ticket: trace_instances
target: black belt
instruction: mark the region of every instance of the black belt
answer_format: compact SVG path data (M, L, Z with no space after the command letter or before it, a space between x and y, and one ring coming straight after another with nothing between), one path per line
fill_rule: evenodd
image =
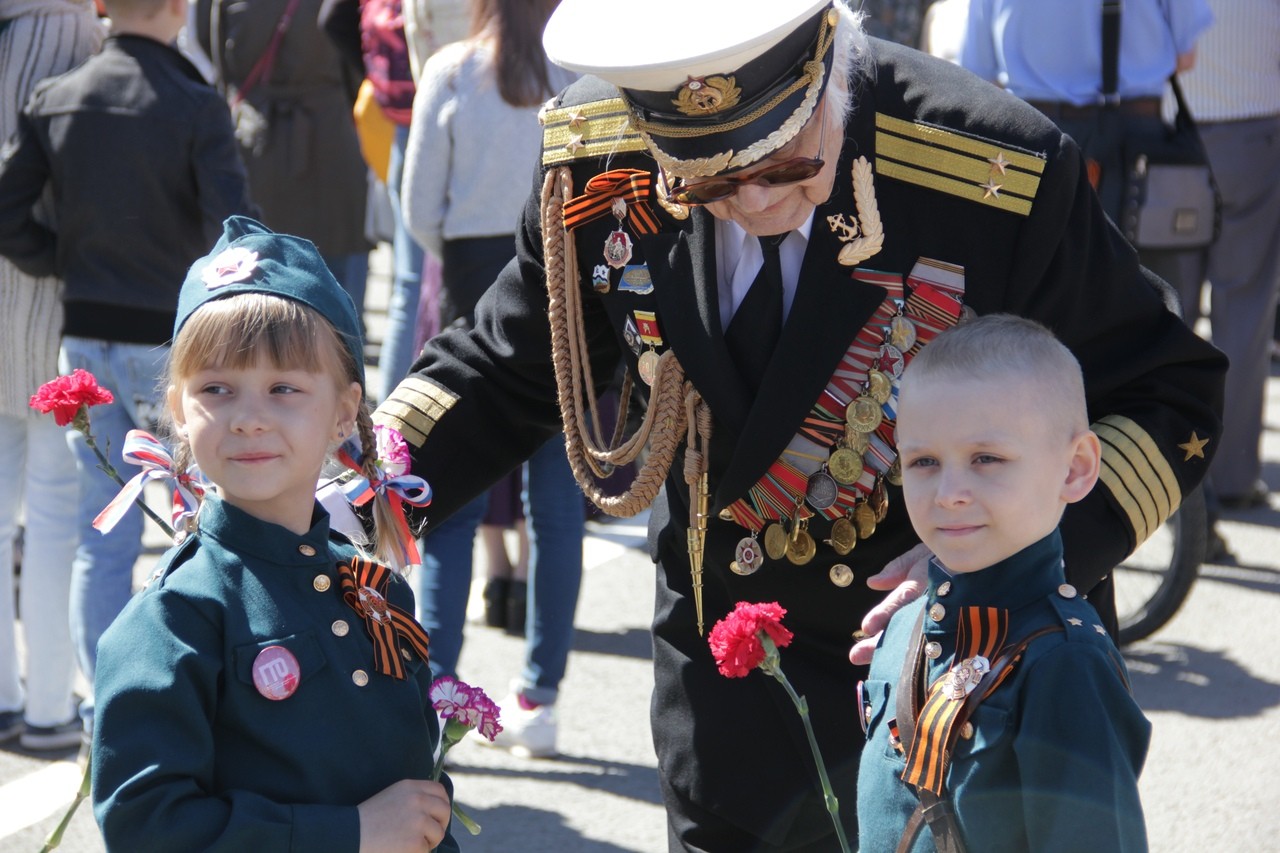
M1027 102L1053 121L1089 119L1097 116L1101 111L1111 109L1123 115L1153 118L1161 116L1162 103L1159 97L1143 97L1124 100L1110 106L1091 104L1079 106L1065 102L1031 100Z

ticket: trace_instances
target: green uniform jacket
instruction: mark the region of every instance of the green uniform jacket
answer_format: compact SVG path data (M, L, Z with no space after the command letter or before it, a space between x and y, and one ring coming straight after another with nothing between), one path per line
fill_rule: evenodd
M608 292L596 293L591 279L616 220L609 214L576 230L586 345L597 381L608 380L620 358L635 372L637 354L628 341L637 310L654 312L664 350L671 348L714 415L708 466L712 503L705 553L704 593L707 629L741 600L781 602L796 640L782 654L782 665L796 688L809 699L814 725L837 790L852 804L861 739L855 729L854 685L864 673L847 662L851 634L881 594L867 589L861 580L918 542L893 488L888 517L845 558L824 546L806 567L773 560L748 578L730 572L736 545L749 531L716 515L750 488L780 455L823 390L849 344L886 295L883 288L858 281L836 259L842 244L827 226L828 216L855 214L850 163L861 154L872 164L884 246L860 267L906 275L921 257L963 267L966 305L980 314L1006 311L1043 321L1071 348L1083 365L1090 416L1105 440L1103 482L1088 498L1068 509L1063 525L1070 580L1090 592L1202 477L1219 435L1224 358L1169 313L1126 242L1100 211L1076 145L1034 109L958 68L905 48L872 39L866 72L856 76L843 151L831 198L817 209L795 299L771 364L755 398L739 377L724 342L718 309L714 220L703 208L678 221L650 201L659 228L648 236L626 226L635 245L631 265L647 264L652 292L625 290L615 269ZM561 427L551 360L539 198L547 167L569 165L577 194L591 177L609 169L655 170L612 87L590 77L574 85L546 112L543 163L517 233L517 256L478 304L474 329L449 332L433 340L397 391L380 406L374 421L397 426L414 448L413 473L426 477L435 492L428 519L439 519L483 490ZM686 799L775 844L817 838L830 831L802 728L788 699L769 678L723 679L696 628L686 538L688 494L679 453L666 489L653 506L649 543L658 567L654 628L655 688L652 722L668 806ZM858 576L847 588L834 587L827 572L837 561L850 565ZM809 528L817 543L828 537L829 523L817 519ZM1090 597L1105 609L1105 588ZM854 809L841 812L852 829Z
M131 600L100 641L95 687L96 704L92 802L109 850L352 853L360 848L358 805L401 778L429 779L440 730L429 695L431 674L424 660L407 659L405 681L377 673L373 664L373 646L361 617L342 599L336 566L356 552L347 540L330 532L328 515L317 505L313 528L301 537L209 496L199 512L199 531L167 554L150 585ZM258 655L270 645L291 651L301 669L295 692L285 699L269 700L254 685L252 667ZM413 614L410 586L393 575L387 600ZM439 850L458 850L450 835Z
M859 847L866 851L893 851L919 799L900 778L907 760L890 742L889 725L895 719L898 682L904 657L913 646L913 628L922 608L931 614L923 622L924 640L937 643L938 654L928 659L927 680L931 684L955 664L956 634L963 606L995 607L1009 610L1007 642L1012 643L1047 625L1064 629L1034 640L1008 679L974 711L972 737L959 739L945 783L969 853L1048 853L1089 850L1093 853L1145 853L1147 845L1137 779L1147 753L1152 728L1129 693L1123 658L1103 629L1096 610L1072 590L1065 590L1060 536L1056 533L981 572L951 576L931 563L929 592L894 616L877 649L863 693L867 738L858 779ZM937 849L927 826L915 840L914 853ZM931 619L933 606L941 604L940 620Z

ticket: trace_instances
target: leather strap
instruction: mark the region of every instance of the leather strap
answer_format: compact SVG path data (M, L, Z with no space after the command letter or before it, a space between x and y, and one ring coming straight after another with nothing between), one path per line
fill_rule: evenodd
M938 853L967 853L950 800L945 795L940 797L925 788L916 788L919 804L908 820L896 849L896 853L909 853L922 826L927 825L932 833ZM909 748L916 734L916 718L925 691L923 681L924 613L923 608L914 628L911 652L904 660L899 680L896 701L897 724L902 743ZM994 692L1029 645L1038 638L1065 630L1059 625L1049 625L1035 631L1015 643L1006 645L996 657L989 672L983 677L982 689L975 690L965 698L952 731L958 733L982 701ZM954 735L945 746L948 756L955 749Z

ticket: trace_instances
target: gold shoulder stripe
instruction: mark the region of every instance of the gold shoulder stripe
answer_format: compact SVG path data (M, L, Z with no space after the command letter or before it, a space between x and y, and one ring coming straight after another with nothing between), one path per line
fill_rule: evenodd
M1181 504L1182 492L1173 470L1149 433L1132 420L1121 415L1108 415L1091 426L1102 442L1102 463L1101 480L1125 513L1135 533L1135 544L1139 545L1155 532Z
M1045 158L932 126L911 122L878 113L876 117L876 173L983 204L1025 216L1030 213L1045 164Z
M415 448L420 448L435 425L444 414L448 412L459 399L458 395L415 374L401 381L388 399L378 406L372 417L374 424L392 427L400 431L406 441Z
M620 97L567 107L548 109L541 115L544 131L542 161L544 166L560 165L577 159L602 157L612 153L644 150L644 145L637 130L631 124L628 109Z

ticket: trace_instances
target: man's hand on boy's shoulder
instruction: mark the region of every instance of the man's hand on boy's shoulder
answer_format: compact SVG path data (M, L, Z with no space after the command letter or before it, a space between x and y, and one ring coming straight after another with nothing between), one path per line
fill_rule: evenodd
M862 622L858 640L849 652L850 661L856 665L865 665L870 663L879 638L894 613L923 594L928 582L928 563L933 554L922 542L891 561L878 573L867 579L867 585L873 589L890 591L888 596L868 612Z

